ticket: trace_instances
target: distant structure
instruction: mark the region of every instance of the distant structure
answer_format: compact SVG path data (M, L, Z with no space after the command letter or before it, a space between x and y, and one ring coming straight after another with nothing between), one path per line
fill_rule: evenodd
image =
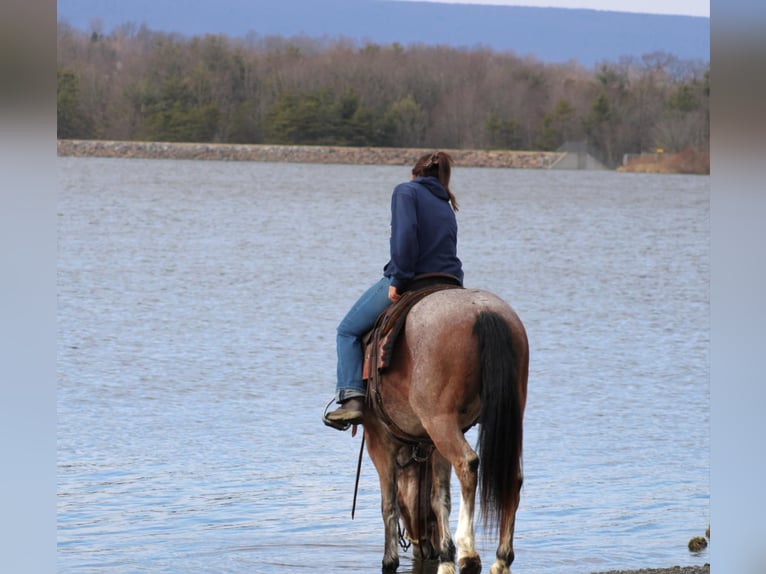
M587 141L575 142L565 142L565 143L556 150L561 156L551 164L547 169L590 170L608 170L608 168L589 153Z

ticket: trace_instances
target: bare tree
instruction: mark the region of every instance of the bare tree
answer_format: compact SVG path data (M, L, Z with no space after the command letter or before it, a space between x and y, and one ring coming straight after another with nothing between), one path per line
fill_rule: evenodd
M78 125L88 126L88 138L125 139L172 137L202 137L220 141L260 143L282 138L278 128L306 120L335 143L423 147L549 149L568 140L587 140L593 150L610 165L618 164L623 154L655 150L709 147L709 64L689 62L661 52L601 64L591 71L574 63L546 64L530 58L480 47L468 50L441 46L359 43L347 38L328 38L260 36L252 32L243 38L210 35L188 38L154 31L129 22L107 34L97 21L86 31L79 31L60 21L57 40L58 61L67 109L61 121L74 117L70 110L80 110L86 115ZM295 134L312 132L296 129Z

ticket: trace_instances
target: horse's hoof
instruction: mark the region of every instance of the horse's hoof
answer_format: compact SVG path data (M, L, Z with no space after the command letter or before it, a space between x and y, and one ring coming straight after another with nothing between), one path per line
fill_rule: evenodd
M383 561L382 566L382 572L385 574L395 573L398 568L399 564L399 559L397 558L392 561Z
M480 574L482 567L480 558L478 554L472 554L474 555L464 556L458 560L459 570L461 574Z
M439 555L438 551L433 547L429 540L423 540L419 542L421 543L413 542L412 549L413 558L426 561L438 559Z
M439 566L437 574L456 574L455 566L454 562L441 562Z
M490 574L511 574L510 568L504 561L499 560L495 561L490 570Z

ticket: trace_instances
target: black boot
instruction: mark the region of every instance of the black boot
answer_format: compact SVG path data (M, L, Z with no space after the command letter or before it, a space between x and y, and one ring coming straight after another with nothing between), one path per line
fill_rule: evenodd
M332 422L346 424L344 425L361 424L363 420L363 413L364 403L362 397L353 397L343 402L340 407L326 415L327 419Z

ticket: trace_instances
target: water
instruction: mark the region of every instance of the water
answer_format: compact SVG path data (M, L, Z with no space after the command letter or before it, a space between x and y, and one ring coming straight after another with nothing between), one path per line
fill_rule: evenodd
M383 540L377 476L368 458L363 463L355 520L350 514L360 437L324 428L319 417L334 388L334 327L356 297L379 276L387 257L390 190L409 175L407 167L277 164L60 158L58 303L58 571L62 572L379 572ZM582 573L613 569L708 563L707 551L692 555L685 545L709 525L709 416L708 177L457 168L452 185L461 205L459 251L465 265L466 285L491 290L513 304L527 326L531 351L529 397L525 420L525 483L517 521L515 574ZM477 529L478 548L489 565L496 542ZM414 571L410 553L403 553L400 573Z

